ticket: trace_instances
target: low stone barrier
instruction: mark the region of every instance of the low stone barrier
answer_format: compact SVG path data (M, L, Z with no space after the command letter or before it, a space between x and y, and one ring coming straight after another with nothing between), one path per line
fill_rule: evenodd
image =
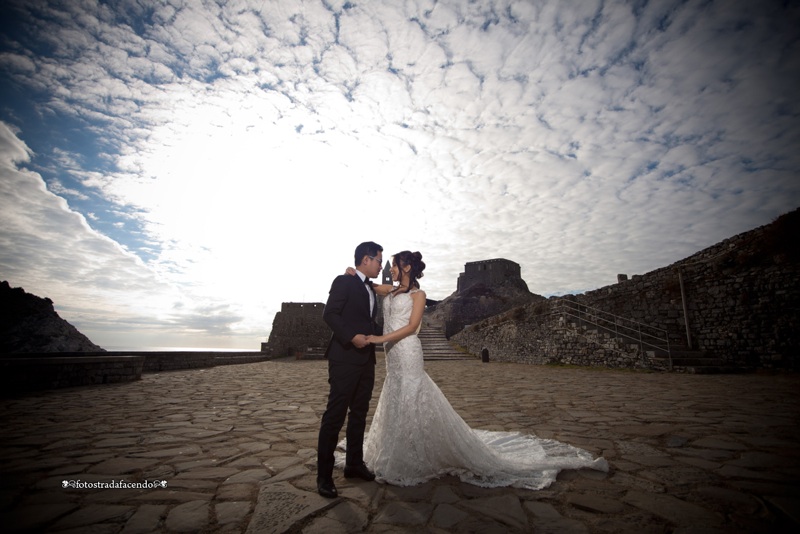
M127 382L140 379L142 374L185 369L206 368L223 365L250 363L272 359L271 354L259 351L249 352L204 352L178 351L172 352L97 352L75 353L23 353L7 354L0 358L0 385L4 394L14 394L20 392L78 386Z
M188 351L173 351L171 352L146 352L134 353L145 356L146 360L144 366L143 372L146 373L199 368L207 368L222 365L249 363L268 360L272 358L270 354L258 351L250 352L233 352L211 351L206 352Z
M214 367L214 353L200 352L195 353L187 352L161 352L159 353L143 353L145 361L143 372L147 373L176 370Z
M239 352L214 353L214 365L226 365L250 363L266 361L275 358L267 353L258 351L260 352L249 352L245 353Z
M0 359L0 382L4 394L13 394L19 392L77 386L126 382L140 379L145 361L143 356L53 356L33 355L29 357L14 356Z

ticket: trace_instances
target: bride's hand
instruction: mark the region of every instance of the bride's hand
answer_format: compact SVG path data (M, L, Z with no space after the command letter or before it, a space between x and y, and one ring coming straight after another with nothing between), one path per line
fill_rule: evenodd
M355 269L351 267L347 267L345 273L345 274L353 276L356 274L356 270Z
M384 342L383 340L383 336L368 335L367 338L367 342L369 343L376 344L380 344Z

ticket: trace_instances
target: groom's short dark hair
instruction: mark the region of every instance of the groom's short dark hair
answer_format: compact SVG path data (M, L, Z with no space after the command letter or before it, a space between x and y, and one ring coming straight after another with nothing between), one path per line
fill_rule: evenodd
M354 256L355 260L355 266L359 266L365 255L366 256L375 257L378 253L384 251L382 247L376 243L371 241L369 242L365 242L360 244L356 247Z

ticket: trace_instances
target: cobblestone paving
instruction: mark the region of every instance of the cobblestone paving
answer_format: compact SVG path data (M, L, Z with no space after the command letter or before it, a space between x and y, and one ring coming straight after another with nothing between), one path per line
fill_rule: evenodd
M324 500L315 493L315 451L318 425L327 394L326 361L283 360L146 375L136 383L56 390L0 400L0 505L0 523L5 531L121 533L176 532L527 532L560 533L609 532L662 533L797 532L800 527L800 375L677 375L461 361L427 361L427 370L470 426L487 429L517 430L570 443L606 457L612 466L608 474L587 470L562 472L556 482L546 490L482 489L448 477L409 489L347 480L335 472L340 498ZM149 488L80 488L81 484L110 483L149 483ZM380 360L372 413L384 374L384 363Z

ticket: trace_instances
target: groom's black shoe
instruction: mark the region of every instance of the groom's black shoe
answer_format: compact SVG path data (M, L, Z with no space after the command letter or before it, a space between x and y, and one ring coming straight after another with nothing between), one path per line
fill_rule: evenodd
M328 498L334 498L338 497L338 492L334 484L332 479L321 479L317 481L318 493L322 496Z
M369 471L366 465L363 463L359 465L351 466L347 465L344 469L344 474L345 478L359 478L366 481L371 481L375 479L375 475Z

